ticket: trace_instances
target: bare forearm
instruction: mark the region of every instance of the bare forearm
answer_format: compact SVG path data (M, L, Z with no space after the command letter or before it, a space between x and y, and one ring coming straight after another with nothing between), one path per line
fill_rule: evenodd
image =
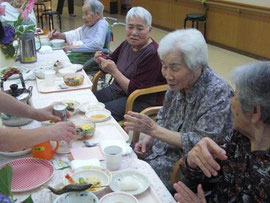
M177 147L181 148L182 147L181 136L179 132L172 131L157 125L157 126L147 134L153 137L161 140L168 143L169 144L174 146Z
M120 71L116 71L115 73L112 73L112 75L117 82L121 87L125 93L128 93L128 88L130 80L123 75Z
M1 128L0 131L0 151L15 151L22 150L28 148L29 148L35 145L43 142L47 140L48 138L44 132L45 128L46 127L41 127L44 129L39 128L28 130L24 129L10 128Z

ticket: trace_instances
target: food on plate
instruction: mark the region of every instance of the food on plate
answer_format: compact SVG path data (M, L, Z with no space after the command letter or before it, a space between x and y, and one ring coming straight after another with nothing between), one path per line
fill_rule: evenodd
M86 125L81 125L77 127L76 128L76 132L79 137L78 140L88 139L92 137L93 136L94 128L92 126L85 124Z
M106 115L102 114L94 114L96 115L92 115L91 118L96 119L101 119L106 117Z
M74 112L77 106L72 100L67 100L63 102L66 106L68 111L73 112Z
M93 185L91 184L69 184L67 185L62 188L57 188L57 189L50 186L48 186L48 189L52 192L57 195L60 195L64 193L75 191L80 192L78 191L83 191L88 189Z
M4 69L1 71L1 74L4 79L8 79L11 75L19 73L21 73L21 70L17 68L13 67L9 67Z
M68 174L66 174L65 177L70 183L75 184L76 184L76 181Z
M120 189L123 191L134 191L138 189L139 187L137 180L133 177L131 176L125 176L120 182Z
M64 79L65 84L68 86L78 86L82 84L84 80L84 76L80 74L76 73L72 74L67 74L63 77Z
M101 189L103 187L100 185L100 181L97 177L93 176L92 176L90 177L85 178L81 177L79 179L79 183L82 184L92 184L92 186L87 190L90 191L96 191Z

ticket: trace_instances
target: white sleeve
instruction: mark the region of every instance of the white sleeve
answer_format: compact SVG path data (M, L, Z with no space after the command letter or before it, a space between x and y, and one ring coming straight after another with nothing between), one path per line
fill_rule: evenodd
M98 25L94 27L93 30L92 30L88 32L86 37L82 39L83 45L80 46L80 48L87 48L95 51L100 50L103 48L105 43L106 37L108 30L108 23L104 20L103 20L97 24Z
M73 44L71 43L75 41L79 41L81 40L82 32L82 27L81 27L77 28L77 29L66 32L64 32L66 38L66 42L70 45Z

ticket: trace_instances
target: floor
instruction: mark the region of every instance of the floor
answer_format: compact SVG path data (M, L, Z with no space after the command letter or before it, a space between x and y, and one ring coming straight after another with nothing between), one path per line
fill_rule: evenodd
M230 75L230 71L236 67L244 64L256 61L256 59L252 58L233 52L211 45L208 45L209 57L209 65L213 70L231 84ZM75 18L68 15L67 1L65 1L65 5L63 10L62 21L62 31L65 31L76 28L83 24L81 7L81 3L75 3L75 9L74 13L77 15ZM125 28L122 26L114 26L113 29L114 36L114 40L111 44L111 50L114 50L125 38ZM168 32L159 28L153 27L152 33L152 37L155 41L159 42ZM107 13L103 13L106 18L108 16L116 18L121 22L125 22L124 16L118 15L110 15ZM57 1L53 1L53 8L56 8Z

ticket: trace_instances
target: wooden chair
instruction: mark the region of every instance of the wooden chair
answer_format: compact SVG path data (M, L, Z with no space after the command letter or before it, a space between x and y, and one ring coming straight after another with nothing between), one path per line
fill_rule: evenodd
M164 92L167 90L168 86L167 84L162 84L164 85L159 85L147 88L139 89L136 90L129 95L126 103L125 112L126 114L129 110L130 112L133 108L134 101L140 96L148 94L156 93L160 92ZM92 92L93 92L97 91L97 86L99 79L105 75L105 73L101 71L98 71L94 76L92 80L93 85L92 88ZM120 120L120 124L122 123Z

